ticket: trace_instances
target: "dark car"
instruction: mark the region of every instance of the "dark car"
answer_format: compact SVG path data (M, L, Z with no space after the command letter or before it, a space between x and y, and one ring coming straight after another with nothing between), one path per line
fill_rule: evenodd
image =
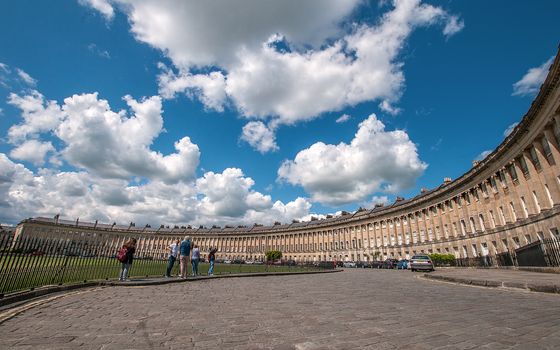
M371 263L371 267L374 268L375 268L379 269L383 267L383 261L380 261L376 260Z
M382 268L387 269L394 269L397 267L398 261L399 260L388 258L390 259L386 259L383 263Z
M363 261L359 261L357 262L356 263L356 267L359 268L366 268L370 267L370 266L369 262Z

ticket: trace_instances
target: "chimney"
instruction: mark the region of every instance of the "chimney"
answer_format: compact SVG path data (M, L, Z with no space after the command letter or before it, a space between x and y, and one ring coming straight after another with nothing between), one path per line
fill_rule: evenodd
M422 186L421 191L422 195L423 193L427 192L427 188L423 187Z
M481 162L477 160L476 160L472 161L473 168L474 167L475 167Z
M443 183L446 185L452 182L451 178L449 177L445 177Z

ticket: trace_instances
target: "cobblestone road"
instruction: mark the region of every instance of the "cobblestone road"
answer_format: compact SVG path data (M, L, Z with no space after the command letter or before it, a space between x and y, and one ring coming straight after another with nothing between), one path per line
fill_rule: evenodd
M80 346L86 349L361 349L466 349L478 348L501 349L558 349L560 345L560 296L514 290L492 289L457 285L420 279L409 271L396 271L351 269L340 273L311 275L224 279L146 287L108 287L96 291L66 296L28 310L0 325L0 349L75 349Z

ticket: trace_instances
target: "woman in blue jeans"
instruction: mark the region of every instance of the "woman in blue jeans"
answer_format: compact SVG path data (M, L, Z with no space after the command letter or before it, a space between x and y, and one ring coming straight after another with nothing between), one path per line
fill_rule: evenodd
M195 243L192 253L191 261L192 267L192 272L193 276L197 276L198 274L198 266L200 258L200 251L197 245Z
M211 249L208 255L208 259L210 266L208 272L208 276L213 276L214 267L215 261L215 254L217 250L217 248L211 248Z
M122 263L122 266L119 278L119 281L124 281L128 279L128 273L133 261L135 250L136 240L137 239L133 238L129 240L123 245L123 248L127 248L126 253L125 259Z

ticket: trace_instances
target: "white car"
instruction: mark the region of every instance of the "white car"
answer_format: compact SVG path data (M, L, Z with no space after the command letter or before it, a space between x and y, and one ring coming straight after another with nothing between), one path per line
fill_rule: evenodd
M356 263L354 262L344 262L343 265L343 267L350 268L354 268L356 267Z
M254 261L252 260L249 260L245 261L245 264L254 264Z
M231 264L231 260L224 260L224 264Z

